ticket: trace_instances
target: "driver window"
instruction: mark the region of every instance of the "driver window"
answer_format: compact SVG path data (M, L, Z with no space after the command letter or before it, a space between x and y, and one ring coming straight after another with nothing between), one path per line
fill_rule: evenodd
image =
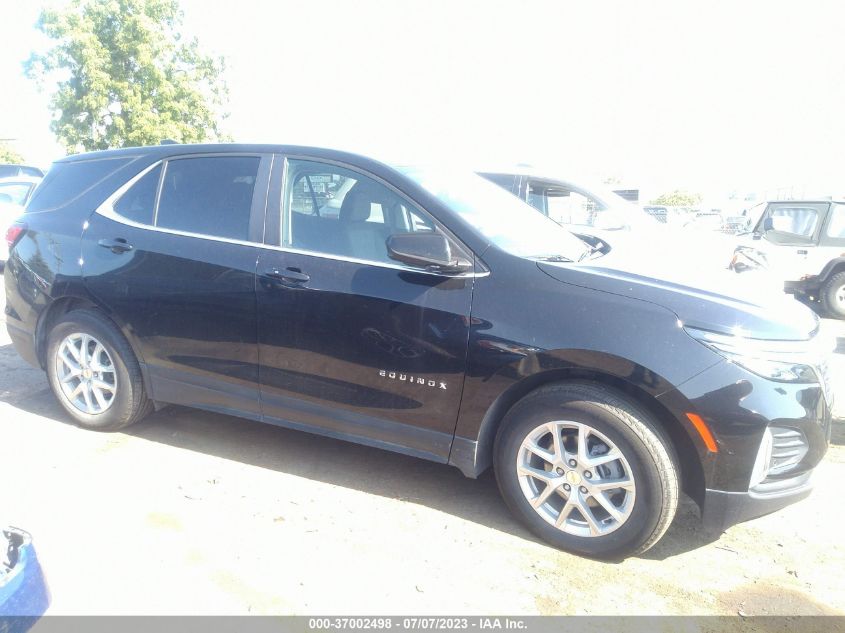
M309 161L289 160L288 165L288 176L285 196L282 244L296 249L369 261L395 264L399 263L389 257L386 242L393 233L427 231L436 231L436 225L430 217L383 184L362 174L337 166Z
M822 210L819 205L772 205L767 212L767 217L769 221L771 231L809 240L814 236Z

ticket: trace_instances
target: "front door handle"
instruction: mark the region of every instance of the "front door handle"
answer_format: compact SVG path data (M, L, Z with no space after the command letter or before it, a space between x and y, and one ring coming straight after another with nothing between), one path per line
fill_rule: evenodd
M132 250L133 246L127 242L124 238L115 238L113 239L102 239L97 243L102 247L107 248L116 254L118 254Z
M311 279L309 275L296 268L288 268L281 270L275 268L271 268L265 273L268 277L279 280L288 284L302 284L307 282Z

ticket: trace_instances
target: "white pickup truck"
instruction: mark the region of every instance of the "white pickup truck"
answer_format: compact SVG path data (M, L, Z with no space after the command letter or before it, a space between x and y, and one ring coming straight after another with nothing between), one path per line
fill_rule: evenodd
M740 236L730 266L735 272L767 271L769 275L783 281L785 291L803 299L818 303L829 316L845 319L845 201L792 200L768 202L751 232Z

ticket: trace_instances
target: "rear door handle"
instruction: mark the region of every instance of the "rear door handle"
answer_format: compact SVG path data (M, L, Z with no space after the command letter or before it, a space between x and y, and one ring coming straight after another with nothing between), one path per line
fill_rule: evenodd
M113 239L102 239L98 241L99 246L106 248L117 254L133 250L132 245L122 238L115 238Z
M293 268L289 268L282 270L272 268L265 273L268 277L279 280L288 284L300 284L308 282L310 278L309 274L304 273L297 269Z

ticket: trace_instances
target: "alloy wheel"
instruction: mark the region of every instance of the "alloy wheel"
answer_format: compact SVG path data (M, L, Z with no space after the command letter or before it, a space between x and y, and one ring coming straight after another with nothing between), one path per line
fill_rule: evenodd
M96 415L104 412L114 403L117 387L117 379L114 364L106 348L96 338L84 333L74 333L67 336L57 348L55 361L56 369L56 376L64 396L77 410L89 415Z
M618 447L606 436L588 425L573 421L553 421L541 425L532 430L523 441L517 454L517 473L521 490L529 503L545 521L566 533L583 537L595 537L609 534L623 525L632 514L636 493L636 484L629 463Z

